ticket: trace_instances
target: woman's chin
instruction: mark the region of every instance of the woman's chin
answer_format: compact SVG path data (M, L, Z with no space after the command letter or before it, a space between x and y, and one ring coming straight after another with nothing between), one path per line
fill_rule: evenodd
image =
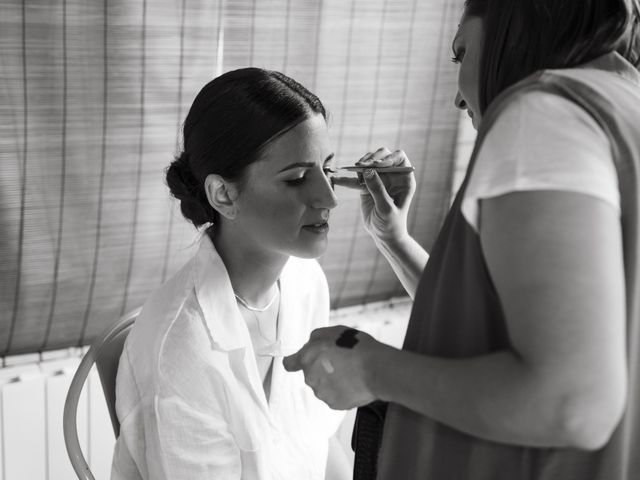
M292 252L290 254L295 257L307 259L315 259L320 257L325 254L327 249L328 243L326 236L324 239L317 239L312 242L305 242L297 248Z

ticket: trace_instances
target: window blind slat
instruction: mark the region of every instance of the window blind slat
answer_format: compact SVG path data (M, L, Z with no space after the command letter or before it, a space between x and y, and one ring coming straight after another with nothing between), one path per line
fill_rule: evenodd
M456 22L458 0L314 0L154 1L152 9L146 0L106 0L88 3L81 0L61 0L45 3L11 0L0 6L0 44L3 66L0 73L0 287L0 355L27 353L88 343L120 313L140 304L193 254L198 234L181 216L164 183L164 169L179 149L180 127L195 95L217 73L250 65L284 71L319 94L329 112L329 129L339 165L351 164L364 153L382 146L405 149L415 167L419 186L410 215L410 231L426 247L430 247L448 205L458 116L452 103L456 88L455 67L448 60L449 45ZM339 190L340 205L332 213L329 249L320 261L328 277L334 308L403 295L403 289L361 225L358 192Z

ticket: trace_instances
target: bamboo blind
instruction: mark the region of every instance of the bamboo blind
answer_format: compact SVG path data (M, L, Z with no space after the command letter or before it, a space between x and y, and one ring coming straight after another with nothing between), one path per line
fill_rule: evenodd
M429 247L448 207L458 117L452 105L455 88L455 68L449 63L451 38L460 12L461 0L117 0L8 0L0 5L0 355L33 352L85 344L120 314L138 305L192 255L197 232L182 218L164 183L163 171L177 149L180 126L197 91L213 77L228 70L251 65L283 71L316 92L330 112L329 127L339 165L351 164L367 151L383 146L405 149L416 167L418 190L410 215L410 231L424 246ZM340 206L333 211L329 251L320 261L329 279L333 308L403 295L402 287L361 226L357 191L339 191Z

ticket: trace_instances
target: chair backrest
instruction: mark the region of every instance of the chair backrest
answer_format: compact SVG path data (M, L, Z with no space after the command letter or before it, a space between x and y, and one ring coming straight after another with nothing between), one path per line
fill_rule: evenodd
M98 371L115 435L118 438L120 426L115 412L115 386L118 364L127 334L142 309L138 308L123 316L105 330L91 345L88 351L83 357L70 385L64 407L63 424L65 444L72 465L79 479L84 480L94 480L80 447L78 436L76 416L79 399L88 375L94 363Z
M113 428L115 436L119 436L120 425L116 414L115 405L115 398L116 376L119 364L119 360L123 350L125 340L139 313L139 308L137 310L126 315L116 323L108 336L104 338L99 356L95 359L95 363L101 382Z

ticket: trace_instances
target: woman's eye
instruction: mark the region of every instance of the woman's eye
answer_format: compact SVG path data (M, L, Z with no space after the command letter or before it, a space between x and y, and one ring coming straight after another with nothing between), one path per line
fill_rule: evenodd
M303 184L306 179L306 175L295 179L287 180L284 182L292 186L298 186Z
M302 176L294 179L286 180L285 181L288 185L295 186L299 186L303 184L306 180L307 175L306 174ZM325 176L330 177L335 173L336 173L336 170L330 167L326 167L322 169Z

